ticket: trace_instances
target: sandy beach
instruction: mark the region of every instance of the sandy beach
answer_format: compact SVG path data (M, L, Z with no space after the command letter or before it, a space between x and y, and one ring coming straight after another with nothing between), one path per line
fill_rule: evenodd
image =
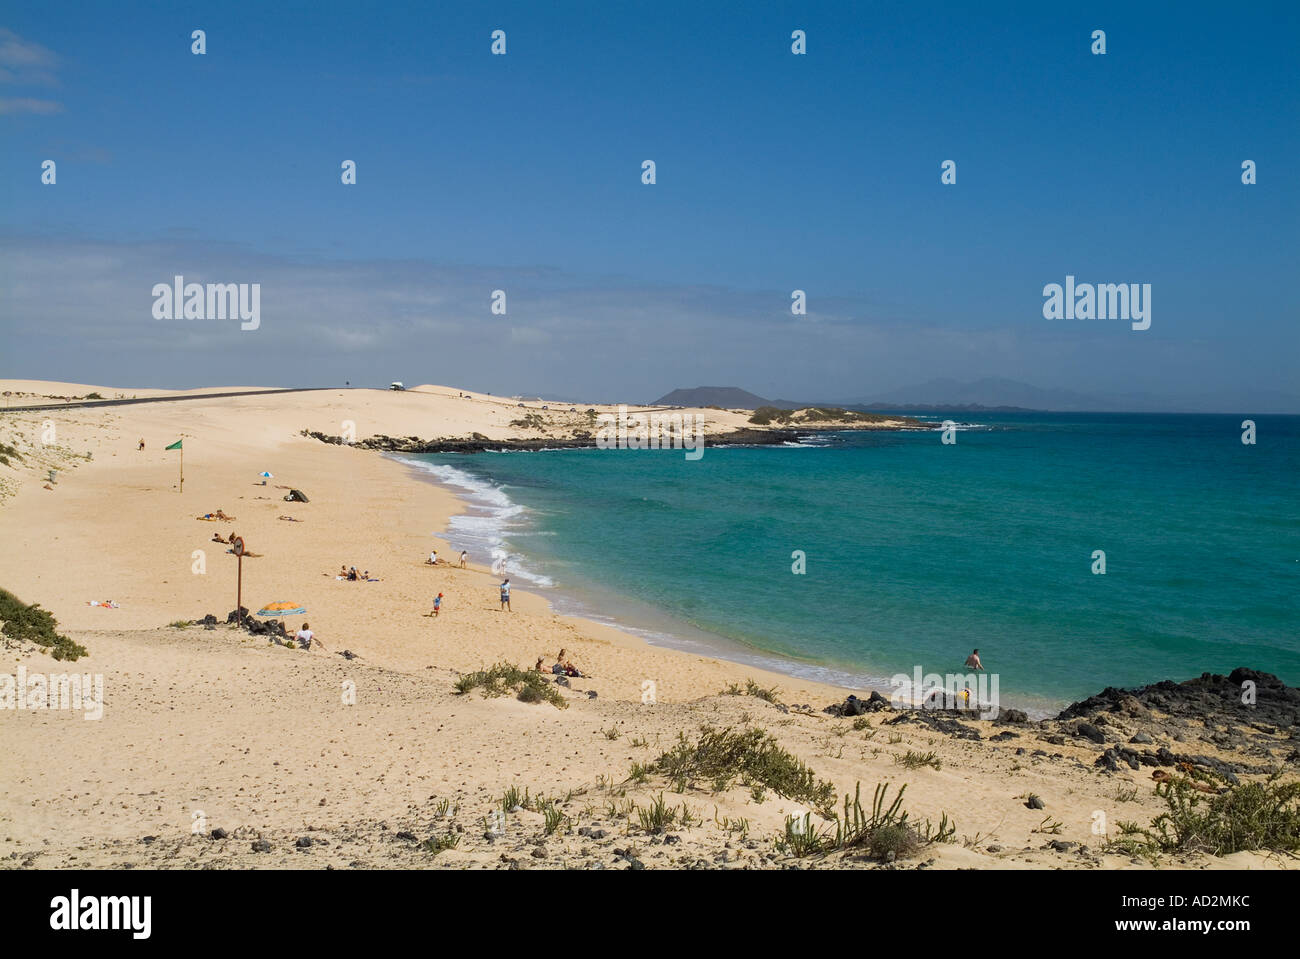
M907 784L906 807L914 819L955 821L956 835L888 868L1151 868L1149 861L1104 850L1097 821L1147 820L1161 810L1149 769L1106 772L1093 765L1100 747L1072 738L1044 747L1035 729L964 720L981 738L962 738L887 712L841 719L821 711L853 692L657 646L609 626L554 614L543 596L515 587L511 612L501 611L488 557L471 555L467 569L424 563L431 547L450 560L462 546L435 535L462 506L454 495L380 453L317 441L302 431L331 435L509 438L526 434L510 422L541 404L430 386L404 391L332 390L8 413L0 421L0 441L16 451L0 469L0 586L49 610L89 655L69 666L32 647L3 649L6 672L103 674L103 718L91 722L72 711L4 710L0 720L6 786L0 795L0 866L45 868L111 866L556 868L866 866L865 857L795 858L776 842L801 804L741 783L675 792L662 776L631 776L699 727L759 727L843 794ZM556 689L568 707L455 692L457 678L495 663L552 663L561 649L588 675ZM298 603L321 645L305 653L226 626L236 595L236 559L213 534L244 538L242 596L250 611L278 601ZM143 390L10 380L0 386L24 397L146 395ZM1293 860L1241 852L1230 857L1165 857L1165 868L1286 868ZM489 838L509 789L555 800L567 822L550 833L540 808L520 808ZM639 829L639 815L661 794L692 821L658 833ZM566 408L547 410L543 436L563 436L577 423ZM746 426L745 412L698 410L719 431ZM775 701L723 692L749 682L780 689ZM908 752L934 754L934 763L906 769L897 760ZM374 582L339 581L340 565L368 571ZM456 836L455 845L435 853L422 845L429 836ZM216 629L168 624L201 620L217 616ZM1197 743L1197 751L1230 759L1231 751ZM179 489L180 452L164 447L183 441L184 487ZM307 493L308 503L284 501L290 487ZM210 522L196 518L219 509L234 520ZM428 616L437 593L445 595L439 616Z

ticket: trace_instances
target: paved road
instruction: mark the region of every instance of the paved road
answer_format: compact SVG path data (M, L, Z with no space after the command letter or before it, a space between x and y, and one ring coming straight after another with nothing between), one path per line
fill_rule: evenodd
M64 403L53 402L39 405L11 406L4 408L1 412L28 412L48 410L114 406L162 402L178 402L203 399L245 396L254 396L341 389L337 387L323 387L319 388L293 388L235 391L123 399L101 400L81 400ZM352 389L364 389L360 387Z

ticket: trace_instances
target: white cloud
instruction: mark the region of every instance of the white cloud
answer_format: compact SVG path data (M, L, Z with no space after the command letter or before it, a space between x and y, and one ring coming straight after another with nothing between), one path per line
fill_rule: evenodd
M0 115L11 115L26 114L49 115L63 112L63 105L56 101L37 98L0 98Z
M1184 391L1188 383L1213 382L1224 388L1250 385L1249 379L1224 382L1219 375L1236 351L1252 355L1253 346L1217 341L1173 342L1114 326L1052 324L1039 318L1037 290L1026 295L1031 308L997 326L973 327L960 319L926 323L902 320L865 300L820 297L815 325L789 314L789 291L639 283L619 278L581 277L553 269L446 265L416 260L333 260L258 254L244 247L185 238L145 243L110 243L77 237L0 234L0 374L84 382L205 385L251 382L297 386L336 383L439 382L502 393L543 392L583 399L649 400L677 386L734 385L774 398L813 401L847 401L930 379L1004 377L1089 392L1135 388ZM152 318L152 287L180 273L190 282L261 283L261 328L243 333L237 321L159 321ZM1279 388L1295 379L1294 359L1282 361L1258 385ZM493 289L508 291L509 316L491 314ZM1273 355L1294 356L1279 344Z
M0 82L32 86L58 86L56 73L61 61L56 54L39 44L25 40L10 30L0 27Z

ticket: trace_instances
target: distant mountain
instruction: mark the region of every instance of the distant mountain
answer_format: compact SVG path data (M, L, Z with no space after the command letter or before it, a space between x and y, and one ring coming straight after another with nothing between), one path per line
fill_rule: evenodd
M772 405L768 400L736 387L714 387L702 386L691 389L677 389L661 397L649 405L656 406L679 406L691 408L701 408L711 406L721 407L725 409L755 409L761 406Z
M1062 389L1037 387L1022 382L1001 378L986 378L964 383L949 379L937 379L853 401L845 405L851 407L909 409L978 409L993 410L1013 408L1046 411L1070 412L1277 413L1300 413L1300 396L1267 389L1174 396L1141 392L1110 394L1091 394Z
M986 378L964 383L949 379L938 379L856 400L857 404L874 407L891 406L898 408L1011 408L1064 411L1101 411L1117 409L1113 400L1097 396L1060 389L1042 388L1016 381L999 378Z
M851 411L876 412L887 411L912 410L927 412L945 412L968 413L993 412L1035 412L1031 408L1005 405L991 406L979 404L943 404L921 403L915 404L883 403L869 404L833 404Z
M990 377L968 382L945 379L935 379L911 386L845 401L806 401L768 400L736 387L701 387L675 390L658 400L654 405L756 409L764 405L787 410L814 406L866 411L893 410L918 410L963 412L1032 411L1077 412L1136 412L1276 414L1300 414L1300 396L1267 389L1175 396L1139 392L1119 394L1092 394L1063 389L1039 387L1010 379Z

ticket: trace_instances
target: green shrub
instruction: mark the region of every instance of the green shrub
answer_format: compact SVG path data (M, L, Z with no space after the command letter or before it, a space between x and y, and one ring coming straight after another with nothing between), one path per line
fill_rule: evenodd
M549 702L559 708L567 708L568 703L556 688L547 683L545 674L523 669L503 662L486 669L460 676L455 685L456 692L464 695L477 688L482 688L484 698L503 695L509 692L516 692L518 699L524 702Z
M57 622L50 612L40 608L39 604L25 604L14 595L6 590L0 589L0 633L12 640L20 642L28 641L50 649L53 659L73 661L89 653L87 649L57 632Z
M942 768L942 760L932 751L923 754L909 749L904 755L895 754L894 759L895 763L910 769L920 768L926 766L931 766L937 770Z
M648 833L657 833L663 831L674 822L676 815L676 807L668 806L665 801L662 791L648 808L638 809L638 814L642 830Z
M1128 848L1145 847L1139 851L1159 852L1199 851L1218 856L1249 850L1292 852L1300 848L1300 782L1280 783L1281 770L1276 771L1265 781L1222 786L1223 780L1209 771L1195 768L1189 777L1177 777L1158 784L1155 792L1166 804L1166 810L1152 820L1150 827L1141 828L1131 823L1119 823ZM1216 794L1206 794L1192 786L1194 780L1221 785L1223 790Z
M785 798L806 803L817 810L831 809L836 791L831 783L817 779L812 770L796 757L779 746L773 738L760 729L732 730L703 726L698 738L693 742L680 732L677 745L656 760L655 769L666 776L680 792L700 780L713 784L726 779L740 778L752 787L766 787Z
M871 831L867 840L867 847L871 857L881 861L892 861L896 859L903 859L913 855L919 850L920 842L915 830L911 826L900 824L889 824L877 828Z
M720 695L740 696L745 695L756 697L775 705L779 705L779 688L775 686L766 688L760 686L751 678L747 678L745 688L733 682L720 692Z
M750 423L757 425L768 425L773 422L788 423L791 417L791 412L770 406L762 406L755 410L749 419Z

